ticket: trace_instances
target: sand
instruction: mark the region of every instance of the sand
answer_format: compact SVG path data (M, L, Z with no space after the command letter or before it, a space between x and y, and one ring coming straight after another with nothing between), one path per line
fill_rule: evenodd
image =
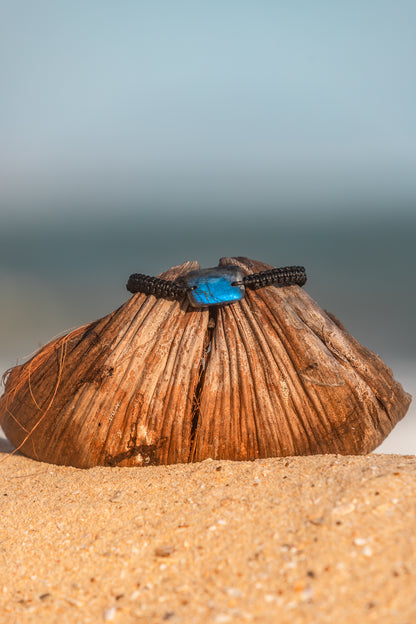
M8 444L2 440L0 471L1 528L0 533L0 622L15 623L159 622L224 624L230 622L290 623L349 623L366 622L412 624L416 619L416 456L374 455L359 457L323 456L260 460L253 462L205 461L198 464L140 468L97 468L86 470L43 464L18 455L10 456Z

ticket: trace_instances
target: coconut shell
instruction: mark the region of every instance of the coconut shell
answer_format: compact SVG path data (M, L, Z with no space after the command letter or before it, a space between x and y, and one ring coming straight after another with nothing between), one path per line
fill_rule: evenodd
M406 412L411 400L379 357L358 343L333 316L323 311L300 286L268 287L254 291L247 289L243 301L208 309L192 308L185 296L180 302L137 293L113 313L47 344L31 360L10 370L0 402L0 421L9 440L25 455L51 463L85 467L98 465L119 466L182 463L210 458L240 460L279 456L329 453L364 454L377 447ZM269 269L269 265L244 258L221 258L220 265L235 264L246 274ZM159 276L174 280L199 266L196 262L187 262Z

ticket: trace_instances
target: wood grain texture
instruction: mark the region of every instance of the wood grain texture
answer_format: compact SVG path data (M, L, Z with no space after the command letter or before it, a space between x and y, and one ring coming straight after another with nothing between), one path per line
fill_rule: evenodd
M205 373L193 460L208 458L229 459L231 447L235 459L326 453L357 454L367 453L377 447L406 412L411 399L394 379L391 372L378 356L362 346L332 319L299 286L279 287L271 286L254 291L247 290L245 300L219 309L212 338L212 349ZM246 274L269 269L269 265L242 258L222 258L220 265L235 264Z
M131 465L188 462L193 412L192 398L197 384L209 312L192 309L186 300L173 301L137 294L110 315L47 345L29 362L12 370L6 385L6 391L0 403L3 430L16 447L31 433L20 449L25 455L53 463L85 467L97 465ZM199 266L190 262L164 273L161 277L172 279Z
M247 289L244 300L208 310L191 308L186 297L178 302L137 293L115 312L46 345L30 361L11 370L0 403L0 421L9 440L28 456L53 463L85 467L97 465L122 466L181 463L209 458L242 460L279 456L333 453L364 454L376 448L406 412L411 401L381 359L352 338L336 319L321 309L300 286L279 287L271 286L254 291ZM222 258L220 265L237 264L245 274L270 269L269 265L244 258ZM189 262L160 275L172 280L199 266Z

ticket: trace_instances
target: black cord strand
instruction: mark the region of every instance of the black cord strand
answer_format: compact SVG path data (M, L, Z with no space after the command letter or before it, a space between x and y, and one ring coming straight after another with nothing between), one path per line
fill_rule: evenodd
M178 298L183 296L187 292L188 288L186 285L182 285L175 282L145 275L136 273L130 276L126 285L127 290L132 293L140 292L149 295L153 295L160 298Z
M301 266L290 266L286 267L276 268L249 275L243 277L243 283L245 287L252 289L256 289L275 284L282 285L296 285L303 286L307 280L305 268Z

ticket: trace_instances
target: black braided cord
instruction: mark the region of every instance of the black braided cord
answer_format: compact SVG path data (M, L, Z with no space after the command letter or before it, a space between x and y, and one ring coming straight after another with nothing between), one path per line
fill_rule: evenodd
M126 286L127 290L132 293L143 293L149 295L153 295L160 298L172 298L176 299L184 296L190 288L184 284L138 273L130 275ZM301 266L288 266L264 271L243 277L243 283L245 287L252 289L257 289L274 284L283 285L296 285L303 286L307 280L305 268Z
M138 292L162 298L178 298L186 294L188 287L175 282L155 277L148 276L143 274L132 274L129 278L126 287L129 292L134 293Z
M249 275L243 277L243 283L245 287L252 289L257 289L274 284L285 285L296 285L303 286L307 280L305 268L302 266L290 266L286 267L276 268Z

